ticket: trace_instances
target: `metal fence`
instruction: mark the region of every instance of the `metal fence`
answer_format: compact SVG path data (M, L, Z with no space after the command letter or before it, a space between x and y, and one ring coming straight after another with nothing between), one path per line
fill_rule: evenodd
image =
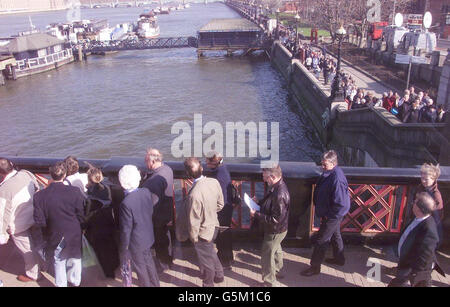
M349 180L349 192L351 199L351 209L344 219L341 226L343 233L363 235L398 235L401 231L408 213L415 188L420 181L420 173L418 169L369 168L351 167L341 167ZM315 183L320 174L320 169L312 163L290 162L280 162L284 179L288 186L291 197L291 205L290 228L297 227L309 234L317 230L319 223L318 219L314 216L314 208L311 204ZM251 197L255 196L260 199L264 196L266 187L262 181L262 173L259 164L231 163L226 165L230 172L233 183L237 186L242 197L245 192ZM82 172L88 168L82 161L86 161L100 168L113 184L117 183L116 176L121 167L126 164L133 164L143 171L147 171L143 158L122 158L118 157L105 160L89 160L79 159ZM63 159L44 159L9 157L16 166L33 172L44 186L48 184L48 167ZM177 207L182 205L192 183L186 176L182 162L165 162L174 170L174 200L173 207L175 215ZM234 204L233 228L245 230L250 227L249 211L245 204ZM441 167L442 172L439 182L444 199L447 200L445 191L450 185L450 169L446 167ZM299 219L306 217L308 224L296 226ZM298 229L290 229L294 234Z

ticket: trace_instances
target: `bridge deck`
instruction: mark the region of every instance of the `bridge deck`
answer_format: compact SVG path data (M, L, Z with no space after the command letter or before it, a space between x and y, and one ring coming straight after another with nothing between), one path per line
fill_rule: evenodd
M156 49L180 48L197 47L197 39L194 37L171 37L169 38L162 38L148 39L134 40L112 41L107 42L91 41L88 45L84 46L84 51L89 52L103 52L116 51L133 50ZM75 47L76 50L79 47Z

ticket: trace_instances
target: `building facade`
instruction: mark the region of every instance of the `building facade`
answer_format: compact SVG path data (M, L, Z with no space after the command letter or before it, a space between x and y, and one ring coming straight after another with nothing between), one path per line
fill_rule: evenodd
M68 8L71 1L69 0L0 0L0 14L27 12L47 11L54 10L60 10Z

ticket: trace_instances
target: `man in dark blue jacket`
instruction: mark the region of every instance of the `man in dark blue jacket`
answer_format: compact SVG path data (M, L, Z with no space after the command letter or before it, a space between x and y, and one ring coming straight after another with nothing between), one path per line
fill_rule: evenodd
M315 214L321 219L321 224L315 240L315 244L309 268L300 274L304 276L312 276L320 273L322 263L325 257L325 253L331 241L333 249L333 258L327 260L328 263L340 265L345 265L345 259L343 251L344 248L340 230L340 225L344 217L348 213L350 206L350 200L348 190L348 183L342 170L337 165L338 163L336 151L331 150L324 153L321 161L323 172L318 181L314 193Z
M120 225L120 237L119 252L122 265L130 260L137 274L140 286L145 287L159 287L160 284L155 265L151 252L151 248L154 242L153 223L152 219L153 207L152 196L148 189L142 188L138 188L141 177L137 167L133 165L126 165L121 168L118 175L120 183L125 191L125 197L120 205L119 221Z

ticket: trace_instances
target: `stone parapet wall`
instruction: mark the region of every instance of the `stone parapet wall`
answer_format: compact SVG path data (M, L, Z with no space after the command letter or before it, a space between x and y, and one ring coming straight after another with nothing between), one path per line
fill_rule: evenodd
M440 162L445 152L442 148L449 144L449 139L445 135L446 124L405 124L383 108L366 108L348 111L345 103L336 103L336 108L330 111L330 103L329 94L318 80L297 60L292 60L290 52L277 41L272 45L271 59L272 63L286 79L289 89L297 103L308 116L317 132L323 144L330 147L340 150L344 148L355 148L368 153L377 165L388 167L408 167L426 162Z

